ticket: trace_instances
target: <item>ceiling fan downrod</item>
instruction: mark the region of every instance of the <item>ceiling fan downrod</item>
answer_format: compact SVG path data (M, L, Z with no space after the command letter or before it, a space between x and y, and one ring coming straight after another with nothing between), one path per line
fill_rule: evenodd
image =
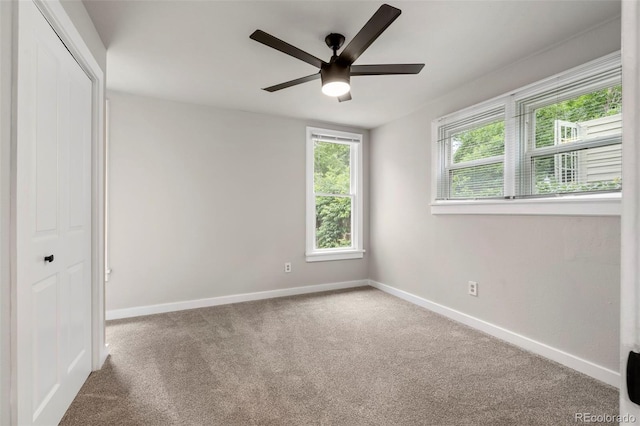
M332 62L338 58L337 51L341 48L345 41L345 37L341 34L337 33L331 33L325 37L325 42L328 47L333 50L333 57L331 58Z

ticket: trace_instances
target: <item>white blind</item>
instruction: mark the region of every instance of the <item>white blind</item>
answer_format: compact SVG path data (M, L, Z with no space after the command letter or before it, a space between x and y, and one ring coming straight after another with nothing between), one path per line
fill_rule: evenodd
M356 137L347 137L332 135L328 135L316 133L312 133L311 138L316 141L322 142L347 143L356 143L361 141L361 139Z

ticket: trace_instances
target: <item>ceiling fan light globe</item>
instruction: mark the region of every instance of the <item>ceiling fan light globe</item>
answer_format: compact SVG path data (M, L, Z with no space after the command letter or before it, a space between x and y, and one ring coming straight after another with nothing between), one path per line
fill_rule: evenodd
M322 87L322 91L325 95L333 97L338 97L344 95L350 91L350 87L349 83L342 81L334 81L330 82L326 82Z

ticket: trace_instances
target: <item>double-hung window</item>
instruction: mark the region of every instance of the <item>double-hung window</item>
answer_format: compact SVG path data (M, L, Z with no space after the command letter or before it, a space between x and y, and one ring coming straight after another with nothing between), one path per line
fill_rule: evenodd
M505 95L434 121L433 125L434 155L434 180L432 213L608 214L619 214L622 170L622 98L620 54L615 53Z
M317 261L362 258L364 253L362 238L362 135L358 134L307 127L307 212L306 261Z
M446 143L441 144L442 155L441 172L442 179L438 188L438 197L444 199L457 199L503 197L504 191L504 152L505 130L504 107L500 106L472 116L465 120L458 120L449 125L445 124L439 128L441 137Z

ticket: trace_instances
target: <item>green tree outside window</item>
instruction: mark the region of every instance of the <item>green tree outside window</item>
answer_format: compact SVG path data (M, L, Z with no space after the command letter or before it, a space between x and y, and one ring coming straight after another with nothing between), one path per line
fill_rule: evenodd
M320 249L341 248L347 248L352 246L351 214L352 210L350 192L350 168L351 148L349 144L344 144L315 141L314 146L314 192L321 195L316 195L315 199L316 209L316 247Z

